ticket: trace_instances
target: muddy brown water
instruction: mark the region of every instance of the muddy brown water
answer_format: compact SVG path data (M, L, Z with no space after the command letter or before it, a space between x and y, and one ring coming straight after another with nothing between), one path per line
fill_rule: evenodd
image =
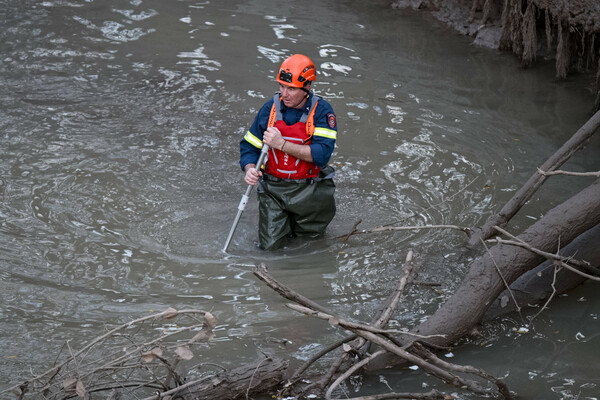
M522 71L512 56L476 47L428 17L409 11L392 10L385 1L368 2L335 0L310 4L241 0L168 2L141 0L104 2L51 0L41 1L1 2L0 171L0 391L50 366L66 339L75 350L101 333L108 323L129 321L169 307L210 309L219 321L214 342L202 350L202 359L230 366L257 359L263 352L301 362L344 334L320 321L300 317L283 306L286 302L251 275L253 266L263 261L276 278L340 314L367 322L391 288L407 252L413 248L420 281L440 283L440 287L410 287L399 308L393 326L410 327L430 315L452 293L477 252L467 251L462 233L433 230L355 236L343 244L339 239L360 219L362 229L389 224L452 224L476 227L501 206L547 157L588 119L593 101L584 76L556 82L552 60L539 60L535 69ZM338 213L324 237L314 241L294 241L282 250L266 254L255 247L257 217L255 197L249 203L227 254L221 252L245 187L238 164L238 144L258 108L277 90L272 78L282 58L298 51L310 55L320 71L314 89L335 107L339 125L338 143L331 162L336 168ZM514 315L482 327L480 335L443 354L452 362L476 365L505 380L510 388L526 399L593 399L600 393L599 299L595 285L588 284L552 302L550 308L527 327ZM438 389L453 391L413 369L388 370L350 382L348 395L386 392L388 384L397 391ZM510 227L516 233L592 180L554 177L522 211ZM564 168L582 172L600 169L599 139L595 138Z

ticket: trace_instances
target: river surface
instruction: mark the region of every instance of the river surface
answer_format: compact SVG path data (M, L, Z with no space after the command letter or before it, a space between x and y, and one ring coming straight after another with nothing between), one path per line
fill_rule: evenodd
M109 324L122 323L173 307L210 310L218 320L215 339L201 350L203 360L231 367L258 359L264 353L287 358L296 365L345 334L339 329L299 315L283 306L287 302L252 275L253 267L263 261L274 277L336 313L367 322L392 288L408 250L413 249L419 280L440 286L411 286L400 304L393 326L410 328L431 314L456 288L472 260L483 250L467 251L465 235L449 229L356 235L344 242L339 239L359 221L362 229L388 225L449 224L471 227L481 225L591 115L592 95L588 89L589 76L555 81L553 60L540 60L533 70L521 70L513 56L477 47L425 15L391 9L387 1L334 0L319 2L219 1L97 0L4 1L0 1L0 200L0 391L50 367L67 340L74 350L103 333ZM265 253L256 248L257 205L254 195L244 213L227 254L221 252L245 188L238 162L238 144L258 109L277 89L273 76L282 60L293 53L307 53L317 64L318 80L313 89L333 105L339 124L338 142L330 163L336 168L338 212L324 237L312 241L294 240L281 250ZM592 283L556 300L528 326L513 315L482 327L482 336L465 341L444 355L451 361L478 366L499 377L524 399L598 399L600 391L600 300ZM349 395L396 391L454 390L417 371L402 368L369 375L347 387ZM593 179L553 177L513 221L510 228L516 234ZM597 136L563 168L588 172L600 170L600 144Z

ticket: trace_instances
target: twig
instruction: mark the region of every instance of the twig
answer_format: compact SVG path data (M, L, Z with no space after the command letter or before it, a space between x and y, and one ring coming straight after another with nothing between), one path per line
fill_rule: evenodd
M246 400L249 400L249 396L250 390L252 387L252 382L256 373L258 370L260 366L267 358L261 360L256 367L250 379L247 390L246 391Z
M488 241L521 247L550 260L558 261L567 264L571 264L579 267L593 273L597 272L595 268L593 268L589 262L582 260L577 260L570 257L565 257L558 254L551 253L540 250L532 246L498 226L494 226L493 228L512 239L511 241L504 240L500 238L492 239L488 240ZM574 268L568 268L571 270L591 279L594 279L594 277L586 274Z
M357 232L357 226L362 222L362 218L355 223L349 233L343 236L342 238L342 242L346 242L349 238L352 235Z
M332 351L341 346L345 343L349 342L357 338L358 335L352 334L334 343L316 354L307 361L299 368L296 370L289 380L289 384L294 381L315 362L322 357Z
M585 176L600 177L600 171L594 172L573 172L560 170L546 171L541 170L543 169L537 168L537 172L542 175L546 176L559 175L580 176Z
M469 365L458 365L444 361L420 344L418 345L418 351L424 352L426 356L433 364L452 371L475 375L485 379L495 384L498 388L499 392L503 395L505 399L511 399L512 397L505 383L484 371Z
M600 281L600 278L598 277L587 274L574 268L568 264L562 261L555 261L559 263L559 265L567 269L584 277L588 279L596 281Z
M390 226L383 226L370 229L360 230L354 230L348 234L344 236L346 239L353 235L375 233L390 231L420 230L421 229L452 229L459 230L463 232L468 235L470 235L472 231L469 227L462 227L455 225L424 225L420 226L418 225L416 226L398 226L394 227Z
M481 242L484 246L486 250L493 262L496 270L498 274L503 282L513 301L517 310L522 321L524 321L524 319L521 313L521 308L518 303L508 283L507 283L490 251L485 242L482 238L480 238Z
M556 286L555 288L557 274L560 269L560 267L555 261L554 265L553 280L551 286L553 290L551 294L548 298L547 300L541 308L531 319L531 321L535 320L547 307L547 306L556 294L557 293Z
M409 249L405 261L403 269L404 273L399 281L397 286L386 302L386 306L381 310L380 314L376 320L372 322L373 326L382 327L386 326L393 313L396 308L403 293L413 268L412 259L414 253L412 249Z
M375 326L367 325L345 320L327 313L316 311L300 305L288 303L286 307L304 314L316 317L320 319L327 320L332 325L341 327L350 330L361 330L379 334L388 334L393 333L409 335L424 339L436 337L446 338L446 335L437 334L431 335L420 335L401 330L389 329L382 329Z
M277 281L268 274L267 269L264 263L261 263L253 272L255 276L256 276L277 292L287 299L303 305L311 309L329 313L329 312L326 308L311 300L303 296Z
M330 386L326 392L325 396L327 400L331 400L331 395L335 388L357 371L359 369L366 365L373 359L387 352L383 350L380 350L359 361L352 366L337 378Z
M447 397L442 393L434 389L430 391L425 393L395 393L395 392L370 396L363 396L344 399L345 400L374 400L397 399L429 400L445 399L449 397Z

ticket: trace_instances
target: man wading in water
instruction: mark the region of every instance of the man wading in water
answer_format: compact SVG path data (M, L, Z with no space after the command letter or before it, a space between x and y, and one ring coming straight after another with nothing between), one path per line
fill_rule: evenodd
M334 148L337 134L336 117L330 104L310 91L312 83L316 80L316 70L313 62L305 55L295 54L285 60L278 71L276 78L281 90L260 109L252 125L240 143L240 165L245 174L245 182L250 185L258 185L259 211L259 247L265 250L273 250L282 246L287 236L311 236L323 233L335 214L333 168L327 165ZM263 144L269 145L268 157L263 170L256 166Z

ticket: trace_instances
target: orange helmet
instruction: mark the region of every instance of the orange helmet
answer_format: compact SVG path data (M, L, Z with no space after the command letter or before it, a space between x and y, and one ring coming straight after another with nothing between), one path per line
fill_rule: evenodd
M280 83L284 85L302 88L316 80L316 69L314 64L308 57L301 54L295 54L284 60L278 72L276 80Z

